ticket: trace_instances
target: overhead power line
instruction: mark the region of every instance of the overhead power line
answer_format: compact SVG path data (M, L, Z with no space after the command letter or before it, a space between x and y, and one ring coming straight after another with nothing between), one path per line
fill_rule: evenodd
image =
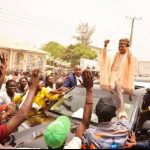
M54 31L64 33L64 32L67 33L73 32L74 29L70 27L65 26L58 22L58 23L53 24L53 21L43 19L43 18L27 16L27 15L25 16L19 13L16 14L16 12L13 14L8 11L7 13L6 9L4 12L2 8L0 10L0 20L7 23L9 22L10 23L26 26L24 27L31 27L35 29L35 28L38 29L49 31Z
M113 1L116 5L117 7L123 11L124 11L125 14L130 13L135 14L133 15L135 16L139 16L139 14L134 10L129 7L130 5L128 2L129 6L125 3L124 4L123 0L113 0ZM136 7L135 6L135 8L136 8ZM130 15L131 15L132 14L130 14Z
M66 27L64 23L62 26L62 24L58 22L54 22L54 25L53 22L54 21L38 17L33 16L29 16L18 12L16 12L9 10L1 8L0 9L0 20L7 23L12 23L18 25L23 25L25 27L30 27L35 29L39 29L42 30L55 32L60 33L66 34L68 33L72 33L76 32L76 29L71 28L71 26L67 24ZM103 34L100 32L96 32L96 34ZM109 32L111 32L110 30ZM68 26L70 27L67 27Z
M112 10L114 11L114 14L115 12L118 16L122 16L121 17L126 15L126 14L121 8L116 5L113 5L116 3L110 3L110 1L108 2L107 0L103 0L104 4Z
M33 20L39 22L39 21L43 22L50 23L58 25L61 25L67 27L67 28L72 26L72 24L68 23L65 22L64 24L64 22L52 19L51 19L40 17L30 15L19 12L6 9L2 8L0 8L0 13L4 13L11 16L16 16L20 18L23 18L29 20Z
M71 24L67 22L68 23L51 19L44 18L40 17L37 17L29 15L15 11L10 10L2 8L0 8L0 20L7 23L14 23L12 24L22 25L26 27L30 27L36 29L37 29L54 32L55 33L61 33L65 34L74 32ZM129 8L127 7L122 7L121 2L118 7L118 3L113 3L113 4L105 0L103 0L104 4L108 6L111 9L118 15L121 16L126 16L126 12L127 12ZM134 25L135 20L139 20L140 19L135 17L134 21L132 20L133 21L132 25L133 27ZM132 45L132 39L133 31L132 27L132 34L130 35L131 43ZM96 32L96 35L102 35L102 32ZM107 35L109 34L105 33L103 34ZM130 19L134 19L132 18L127 18ZM118 1L116 0L115 0L113 1ZM142 29L141 32L143 32ZM144 34L149 34L147 33L146 33ZM98 36L97 36L95 37L100 37ZM110 30L109 33L111 32ZM76 33L76 30L75 31Z

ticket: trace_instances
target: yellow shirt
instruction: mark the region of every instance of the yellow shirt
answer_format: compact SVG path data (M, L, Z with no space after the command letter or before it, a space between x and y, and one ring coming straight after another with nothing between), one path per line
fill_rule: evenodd
M38 92L33 101L35 103L40 107L44 107L45 105L45 100L46 98L51 101L55 100L59 100L59 94L51 94L47 88L43 87L41 91Z
M17 95L16 93L12 101L16 103L17 104L19 104L22 100L22 96L23 98L22 94L17 93Z

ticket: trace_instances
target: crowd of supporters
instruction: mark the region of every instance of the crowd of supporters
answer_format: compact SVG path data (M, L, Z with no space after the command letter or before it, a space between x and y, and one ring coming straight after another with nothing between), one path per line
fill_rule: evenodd
M52 149L56 149L60 148L69 149L121 149L134 147L135 148L149 148L150 146L149 141L138 143L135 138L134 133L132 133L131 129L125 109L123 100L120 101L120 106L117 110L113 100L109 97L100 99L96 106L95 112L97 116L98 120L98 124L94 128L89 127L90 123L93 106L93 84L94 78L90 70L82 70L81 66L75 65L73 72L64 78L59 78L54 82L54 75L42 76L39 69L35 69L30 73L22 73L22 75L14 74L16 75L7 75L7 61L4 54L0 52L0 145L1 149L8 148L4 146L5 140L11 133L15 132L22 122L24 122L32 108L38 111L44 108L48 104L47 101L57 104L72 87L79 85L85 87L86 91L84 108L83 117L80 124L75 133L75 135L71 141L65 144L65 141L70 131L71 125L70 119L64 115L59 117L45 129L43 137L48 148ZM112 119L114 116L118 116L118 121L112 123Z

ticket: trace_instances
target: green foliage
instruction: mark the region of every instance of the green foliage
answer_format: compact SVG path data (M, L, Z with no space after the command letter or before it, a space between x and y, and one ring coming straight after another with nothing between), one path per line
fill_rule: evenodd
M91 48L83 44L79 43L74 45L70 45L66 48L60 44L56 42L50 42L46 44L41 48L44 50L48 52L53 56L56 58L59 58L65 61L70 62L71 62L71 66L73 66L80 63L80 58L93 59L95 59L97 56L95 52L91 50Z
M56 42L51 41L51 42L48 43L43 46L42 49L48 52L53 56L56 58L62 58L64 53L65 53L66 49L64 46Z
M71 62L72 67L73 66L80 63L80 58L93 59L95 59L97 55L96 54L95 52L91 50L91 48L83 44L76 44L74 45L69 45L67 48L66 52L63 56L63 59L69 61L67 62Z

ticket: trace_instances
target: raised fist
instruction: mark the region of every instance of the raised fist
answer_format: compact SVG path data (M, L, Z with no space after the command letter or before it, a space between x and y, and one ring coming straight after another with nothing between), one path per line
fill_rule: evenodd
M34 69L32 72L30 81L29 82L29 88L33 88L37 87L37 86L39 82L40 76L41 78L40 70L38 69Z
M83 84L82 84L86 89L90 89L93 88L93 77L92 73L88 70L84 70L82 74L83 82Z
M104 42L104 47L107 47L108 43L109 45L110 40L106 39Z

